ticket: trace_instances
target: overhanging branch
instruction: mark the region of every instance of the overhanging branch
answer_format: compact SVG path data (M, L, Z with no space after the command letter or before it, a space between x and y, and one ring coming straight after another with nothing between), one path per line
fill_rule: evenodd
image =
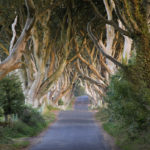
M91 27L91 22L96 18L94 17L89 23L88 21L87 30L88 34L91 39L95 45L98 50L108 59L114 63L116 65L122 68L124 67L122 64L112 57L110 55L106 54L102 47L100 45L97 39L92 32Z
M34 4L32 0L25 0L26 5L27 9L27 14L28 12L26 23L22 32L18 39L14 45L11 51L12 53L1 63L0 64L0 79L1 79L8 73L20 67L21 58L25 49L27 41L30 35L31 27L32 29L35 19L35 11Z
M105 88L108 86L106 85L101 83L96 81L97 80L95 80L84 74L83 73L80 68L79 65L79 61L78 59L76 63L75 63L77 70L78 71L80 75L79 78L81 78L88 81L93 84L99 87L99 88L103 88L101 87Z
M92 0L90 0L90 2L96 14L96 16L103 20L104 23L111 25L122 34L127 36L131 38L132 38L132 34L129 32L125 30L124 30L117 25L113 20L108 20L103 16L101 14L95 5Z

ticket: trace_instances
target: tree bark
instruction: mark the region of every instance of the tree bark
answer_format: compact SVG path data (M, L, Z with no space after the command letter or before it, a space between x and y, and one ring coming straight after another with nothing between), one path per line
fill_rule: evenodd
M35 19L35 12L34 5L32 0L25 0L28 14L27 18L26 23L22 32L20 36L17 41L13 47L11 51L12 52L4 61L0 63L0 79L2 79L5 75L11 71L12 71L20 67L21 65L21 60L23 53L25 50L26 44L28 39L30 35L30 32L33 26Z

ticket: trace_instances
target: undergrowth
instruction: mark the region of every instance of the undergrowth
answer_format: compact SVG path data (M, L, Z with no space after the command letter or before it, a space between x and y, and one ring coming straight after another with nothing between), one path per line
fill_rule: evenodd
M145 131L144 130L140 132L134 132L134 139L131 138L128 132L129 129L128 126L123 126L123 124L119 121L115 121L111 119L110 120L110 115L108 111L105 109L100 109L98 113L96 115L97 120L99 120L101 122L104 129L107 132L112 136L115 137L116 144L123 150L150 150L150 128Z
M68 106L67 106L66 110L73 110L74 105L75 101L75 97L72 97L71 101L70 101Z
M100 109L96 116L98 120L100 120L103 124L103 128L110 134L115 137L116 137L116 143L124 150L150 150L150 90L142 80L139 85L135 84L129 81L124 75L122 71L119 71L117 74L112 77L109 87L108 87L106 95L104 99L107 104L107 108L103 109Z
M11 125L2 127L1 125L0 128L0 150L18 150L21 148L27 147L29 145L29 141L24 140L22 141L18 140L21 138L23 138L35 136L41 132L44 129L51 123L55 120L55 115L53 112L49 111L45 112L42 116L37 110L30 107L26 107L23 111L21 116L20 116L18 121L13 122Z

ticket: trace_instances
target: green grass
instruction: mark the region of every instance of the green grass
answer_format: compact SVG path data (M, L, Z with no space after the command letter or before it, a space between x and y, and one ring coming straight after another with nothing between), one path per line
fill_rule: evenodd
M73 97L70 102L67 108L65 109L68 110L73 110L74 103L75 99L75 97Z
M19 150L23 148L27 148L25 147L29 146L30 142L28 141L17 141L12 144L11 143L7 144L0 144L0 150Z
M104 129L107 132L114 137L115 137L116 144L123 150L150 150L150 129L147 130L139 133L133 132L132 139L130 136L129 138L128 129L127 127L123 127L121 123L119 122L113 122L109 117L108 113L104 110L100 110L96 115L96 119L101 122Z
M19 141L21 142L17 142L12 145L14 148L18 149L23 148L27 148L25 147L29 146L30 142L28 141Z
M53 105L48 105L44 112L45 113L43 114L48 113L52 111L57 111L61 109L51 106Z
M55 121L56 117L56 115L52 112L48 112L44 113L44 118L47 124L48 125L53 122ZM57 110L58 110L58 109L57 108Z

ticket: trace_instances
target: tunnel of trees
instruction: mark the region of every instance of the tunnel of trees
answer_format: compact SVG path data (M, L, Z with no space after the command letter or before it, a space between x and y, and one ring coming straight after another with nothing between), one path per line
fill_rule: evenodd
M68 105L74 92L80 95L79 89L90 97L93 107L108 109L111 120L119 121L140 132L148 130L150 123L150 1L148 0L83 0L24 0L1 0L0 5L0 86L3 87L3 82L15 75L21 81L21 85L24 96L19 99L22 104L22 99L25 95L25 104L30 105L35 108L44 108L50 105L57 107L61 100L64 107ZM0 114L5 99L0 99ZM18 90L12 82L11 86L13 93Z

